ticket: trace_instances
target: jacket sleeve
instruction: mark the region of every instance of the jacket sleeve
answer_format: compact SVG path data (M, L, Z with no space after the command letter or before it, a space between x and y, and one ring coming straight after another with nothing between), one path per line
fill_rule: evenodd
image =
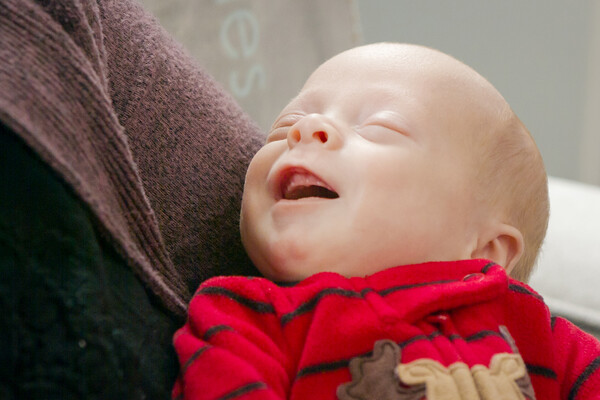
M583 331L565 319L557 317L553 319L553 332L557 357L556 361L557 377L561 392L561 398L571 400L600 399L600 341L593 336Z
M180 374L173 390L173 398L182 399L217 399L221 398L250 399L286 399L290 384L289 363L283 350L285 346L279 319L263 285L271 283L263 280L235 277L222 277L209 280L198 289L189 306L187 323L174 335L174 344L180 363Z

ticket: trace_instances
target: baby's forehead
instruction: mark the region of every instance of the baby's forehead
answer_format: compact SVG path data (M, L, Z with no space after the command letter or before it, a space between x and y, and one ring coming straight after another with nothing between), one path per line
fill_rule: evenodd
M356 48L339 54L324 63L313 72L302 89L301 94L308 94L319 89L330 94L340 87L355 87L363 91L368 90L379 92L380 96L402 95L402 91L412 91L423 96L436 96L443 100L454 101L463 94L465 99L476 97L501 97L492 85L474 70L461 62L443 53L419 46L395 44L375 44Z
M477 74L474 70L456 59L444 53L421 46L398 44L384 43L357 47L341 53L324 62L316 71L327 74L329 79L334 79L341 73L350 73L356 70L358 75L370 70L377 73L392 76L396 73L418 74L422 77L432 76L447 77L457 76L463 74Z
M393 84L395 80L405 78L416 80L422 85L438 91L448 90L457 92L464 91L479 92L479 96L502 97L499 92L483 77L476 71L467 65L449 55L436 50L421 46L395 43L378 43L354 48L336 55L321 65L308 80L306 84L310 84L312 79L319 79L321 83L349 79L365 80L378 79L385 84Z

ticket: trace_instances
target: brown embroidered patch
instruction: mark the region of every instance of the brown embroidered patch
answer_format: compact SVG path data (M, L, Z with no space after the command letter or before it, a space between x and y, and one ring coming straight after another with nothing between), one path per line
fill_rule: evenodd
M337 390L338 400L421 400L425 394L425 385L406 387L402 386L394 372L400 360L400 347L391 340L380 340L375 343L372 356L358 357L351 360L349 367L352 377L352 381L339 386Z

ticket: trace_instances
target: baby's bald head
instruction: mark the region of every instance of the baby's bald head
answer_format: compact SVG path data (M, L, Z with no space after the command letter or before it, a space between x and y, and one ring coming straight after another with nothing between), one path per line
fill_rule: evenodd
M485 206L482 210L497 218L504 223L515 227L523 236L523 253L510 275L525 282L530 276L546 232L549 214L549 206L546 171L539 151L531 135L500 93L489 82L473 69L452 57L436 50L416 45L392 43L379 43L353 49L338 56L386 63L390 70L399 70L409 74L422 81L423 89L429 91L432 118L443 118L448 133L467 150L472 159L473 189L477 202Z

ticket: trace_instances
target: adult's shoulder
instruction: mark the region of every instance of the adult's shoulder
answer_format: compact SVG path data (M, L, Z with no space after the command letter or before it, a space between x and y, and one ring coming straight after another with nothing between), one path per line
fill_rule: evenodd
M126 135L147 196L156 214L163 240L175 267L185 278L187 289L191 294L203 280L216 275L251 275L256 274L241 245L238 223L245 172L252 157L264 142L264 134L215 79L202 68L202 60L194 60L181 45L172 39L150 14L145 11L137 2L116 0L99 0L105 38L106 60L109 92L117 115Z

